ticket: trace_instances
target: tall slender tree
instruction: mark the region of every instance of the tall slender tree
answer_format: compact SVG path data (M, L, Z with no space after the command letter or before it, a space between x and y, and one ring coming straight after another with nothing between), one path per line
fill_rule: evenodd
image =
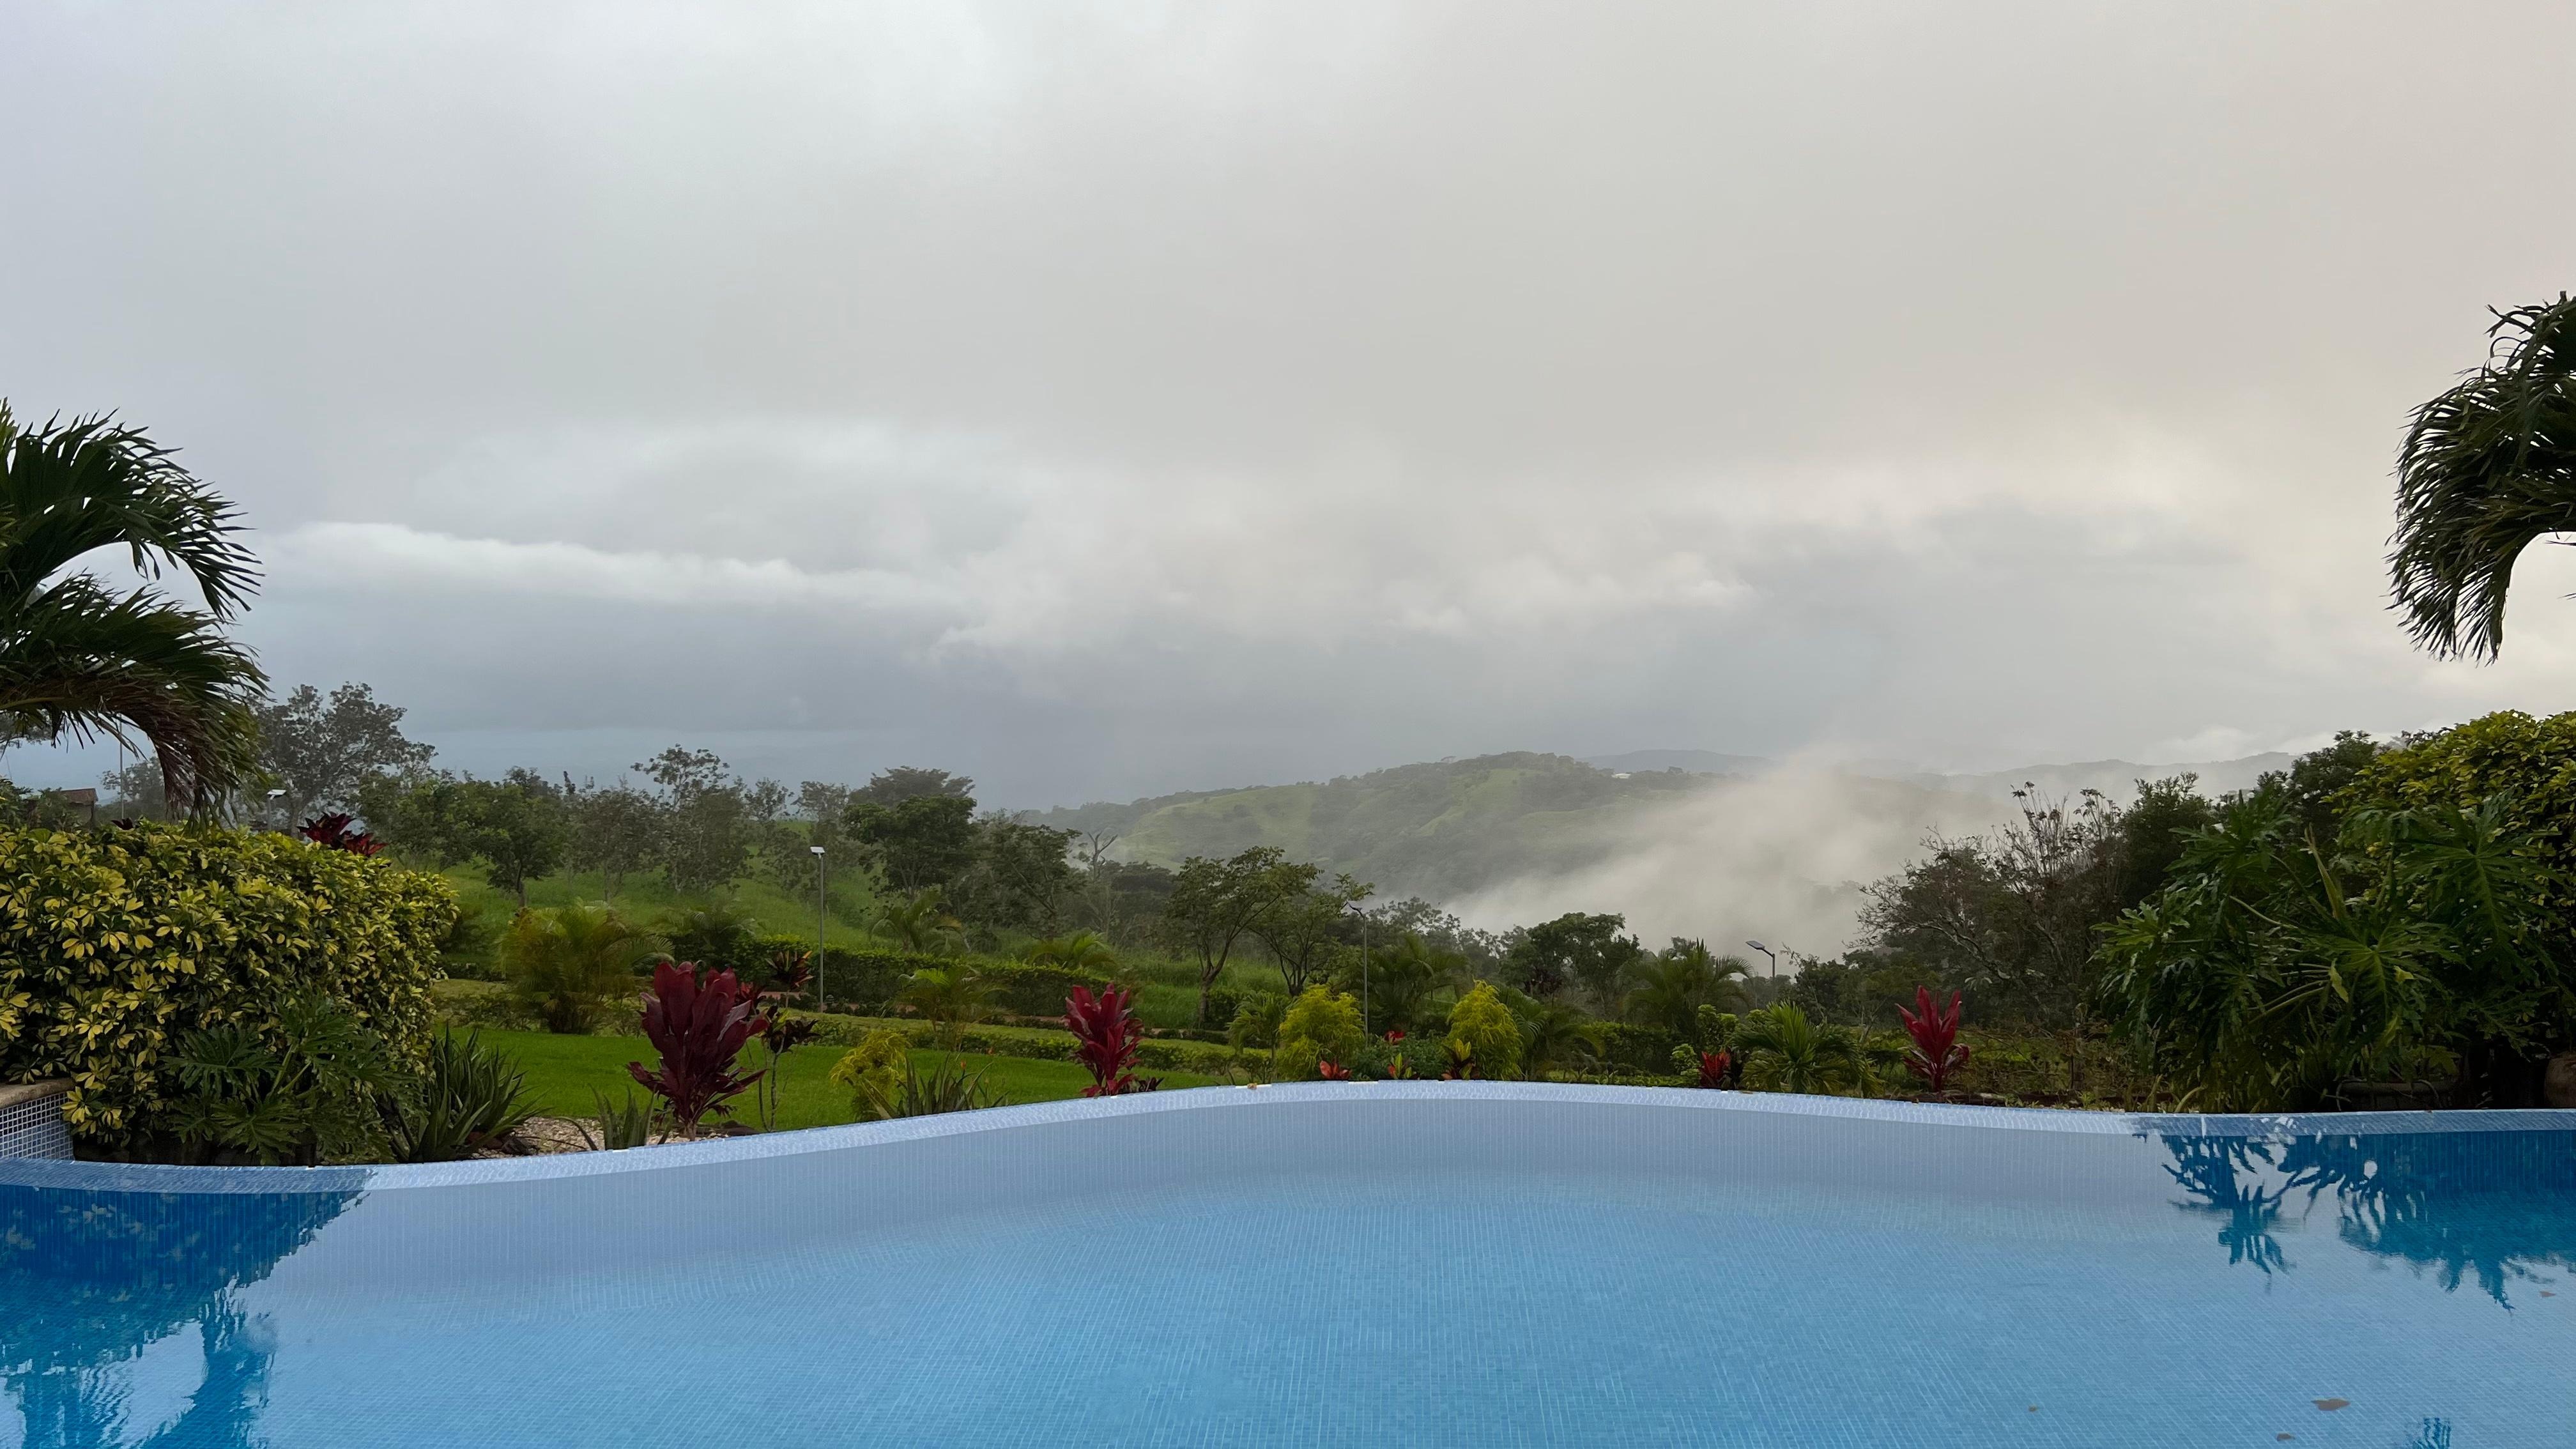
M103 415L24 428L0 401L0 733L48 740L109 738L156 755L172 810L208 810L258 767L255 710L266 684L251 652L222 634L256 590L256 560L238 536L237 510L174 461L171 450ZM74 566L105 548L122 550L144 582L127 591ZM173 568L189 576L205 604L199 609L173 599L156 585Z
M2548 534L2576 532L2576 298L2563 293L2556 301L2496 313L2488 362L2416 411L2400 454L2397 526L2390 555L2395 599L2416 642L2439 655L2492 659L2501 647L2507 593L2515 563L2528 544Z

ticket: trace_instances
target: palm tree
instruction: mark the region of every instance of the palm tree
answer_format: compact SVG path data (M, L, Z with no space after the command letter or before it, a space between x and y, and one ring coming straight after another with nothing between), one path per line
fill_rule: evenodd
M540 1018L548 1031L569 1034L587 1031L595 1014L611 999L637 991L636 967L657 954L662 942L604 903L576 903L549 910L521 909L502 941L501 958L515 995Z
M1703 941L1676 938L1670 948L1635 967L1636 985L1625 1000L1629 1019L1688 1038L1696 1031L1698 1008L1704 1004L1726 1009L1741 1003L1742 990L1738 982L1749 974L1749 967L1740 957L1714 955Z
M957 1048L966 1025L983 1017L990 1008L992 988L975 970L962 964L955 967L932 967L914 971L901 995L902 1002L920 1016L941 1024L943 1041L952 1050Z
M894 897L877 906L873 923L878 933L913 955L934 954L948 944L961 923L945 909L943 890L935 885Z
M2576 531L2576 298L2563 293L2556 301L2496 313L2488 363L2416 411L2399 459L2398 522L2390 558L2395 598L2417 643L2440 655L2492 659L2500 649L2507 592L2515 562L2529 543L2547 534Z
M236 510L171 460L171 451L103 416L25 429L0 401L0 737L108 739L156 754L172 812L207 810L257 770L254 706L264 697L265 680L249 651L220 634L256 589L256 560L237 538ZM147 582L126 593L72 566L91 552L121 548ZM191 576L205 608L183 606L152 586L171 567Z
M1527 1079L1544 1081L1552 1068L1591 1066L1597 1059L1607 1037L1607 1025L1560 1000L1515 994L1511 1003L1522 1040L1521 1072Z
M1814 1023L1794 1004L1783 1002L1745 1016L1732 1041L1747 1059L1747 1082L1767 1089L1800 1094L1831 1094L1852 1085L1861 1070L1858 1053L1847 1032Z
M1069 936L1043 939L1033 942L1024 954L1024 960L1033 965L1049 965L1069 970L1105 974L1115 970L1119 960L1110 945L1095 932L1083 929Z

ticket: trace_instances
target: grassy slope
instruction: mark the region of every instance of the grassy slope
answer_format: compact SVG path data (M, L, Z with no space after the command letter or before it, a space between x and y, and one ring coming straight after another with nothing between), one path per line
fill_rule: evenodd
M1191 855L1224 856L1257 845L1276 845L1298 859L1319 860L1379 885L1381 894L1450 898L1520 875L1588 864L1640 813L1704 783L1686 775L1637 775L1624 780L1562 756L1518 754L1404 767L1330 781L1165 797L1121 807L1089 806L1031 817L1052 824L1096 823L1123 829L1119 855L1170 866Z
M551 1035L546 1033L484 1030L479 1039L510 1052L526 1075L529 1092L547 1116L582 1117L595 1112L595 1092L604 1092L615 1102L634 1084L624 1065L632 1060L654 1065L652 1047L640 1037ZM828 1046L810 1046L789 1055L782 1076L780 1125L791 1129L855 1121L847 1091L827 1080L840 1051ZM988 1080L1016 1104L1078 1097L1091 1078L1074 1063L979 1055L970 1060L985 1067ZM1164 1073L1167 1089L1211 1085L1211 1079L1179 1073ZM914 1063L925 1072L945 1059L945 1052L914 1051ZM760 1053L755 1049L746 1053L744 1061L757 1066ZM748 1119L752 1108L745 1097L737 1114Z

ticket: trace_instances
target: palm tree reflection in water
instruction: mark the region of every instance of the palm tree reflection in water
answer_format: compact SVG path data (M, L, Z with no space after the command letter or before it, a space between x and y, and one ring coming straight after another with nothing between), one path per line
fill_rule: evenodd
M2277 1235L2294 1200L2300 1224L2331 1197L2339 1240L2360 1252L2403 1261L2433 1274L2446 1292L2471 1279L2500 1306L2512 1309L2509 1286L2550 1279L2543 1269L2576 1266L2576 1218L2562 1206L2576 1196L2576 1132L2439 1132L2415 1134L2301 1136L2276 1140L2167 1135L2161 1140L2174 1161L2164 1169L2192 1200L2178 1205L2224 1218L2218 1235L2232 1263L2249 1263L2268 1275L2293 1267Z
M350 1172L347 1189L293 1194L221 1193L177 1195L51 1190L0 1184L0 1379L23 1417L27 1449L95 1449L136 1444L170 1449L249 1449L264 1401L275 1339L266 1318L244 1311L237 1290L262 1279L356 1200L363 1172ZM128 1424L134 1365L146 1350L193 1327L197 1328L203 1369L183 1411L159 1428Z

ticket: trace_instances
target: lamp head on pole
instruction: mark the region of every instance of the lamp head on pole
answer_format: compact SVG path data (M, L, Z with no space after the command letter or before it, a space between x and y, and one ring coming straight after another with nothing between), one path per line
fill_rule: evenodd
M809 847L809 852L816 857L824 856L826 852L825 847L818 845L813 845Z

